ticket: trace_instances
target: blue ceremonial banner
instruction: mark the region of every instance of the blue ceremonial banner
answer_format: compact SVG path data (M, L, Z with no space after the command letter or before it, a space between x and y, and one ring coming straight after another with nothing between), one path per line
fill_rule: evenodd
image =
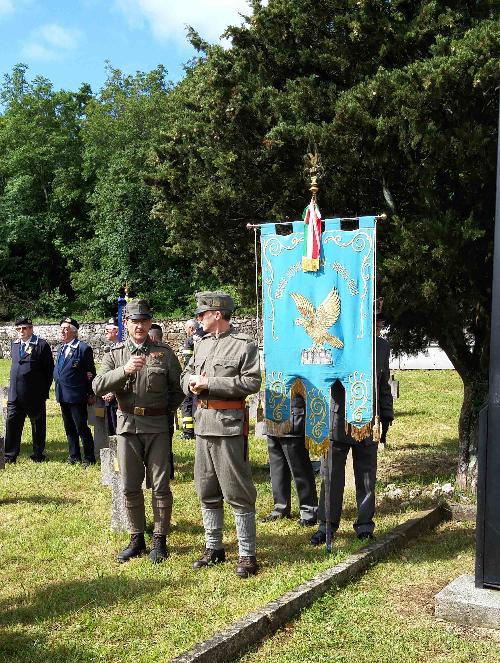
M127 338L127 334L125 322L125 313L127 301L126 297L120 296L117 301L118 315L117 314L118 322L118 341L121 342Z
M337 379L343 384L346 394L346 421L354 438L360 440L371 434L373 413L373 352L374 340L373 317L374 283L375 216L359 218L359 229L350 231L341 230L340 219L327 219L321 239L322 249L319 272L304 272L302 268L304 224L298 221L292 224L292 234L278 236L274 222L261 226L264 338L264 357L266 376L265 420L268 433L279 436L290 432L290 402L294 395L301 394L306 402L306 444L310 450L321 453L327 449L329 440L330 387Z

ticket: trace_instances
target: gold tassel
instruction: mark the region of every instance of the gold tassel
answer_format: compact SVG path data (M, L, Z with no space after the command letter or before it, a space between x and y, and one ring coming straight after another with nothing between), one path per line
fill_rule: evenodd
M260 423L264 420L264 415L262 402L259 393L259 398L256 411L256 420L259 424Z
M381 432L380 417L377 415L374 420L373 431L373 439L376 443L380 442L381 436Z
M314 259L312 258L302 257L302 267L303 271L305 271L314 272L319 270L319 262L320 262L318 258Z

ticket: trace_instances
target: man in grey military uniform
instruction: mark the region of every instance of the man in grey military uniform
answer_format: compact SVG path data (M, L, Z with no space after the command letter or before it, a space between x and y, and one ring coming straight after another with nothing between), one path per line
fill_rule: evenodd
M169 417L184 398L179 384L181 368L178 360L169 346L160 342L154 342L147 336L152 323L151 308L146 300L139 299L128 302L126 310L127 341L115 344L104 356L100 373L94 378L93 385L96 395L114 392L118 401L117 438L117 455L124 488L125 505L129 520L131 537L129 545L118 555L118 561L125 562L144 553L146 549L144 536L145 522L144 497L142 487L146 467L151 481L154 524L153 543L149 558L154 563L164 561L168 555L166 537L170 524L172 505L172 495L169 484L170 470L170 443L168 429Z
M195 417L196 448L195 457L195 486L201 503L206 545L204 553L193 565L194 570L225 561L225 553L222 540L223 524L223 500L227 501L233 509L239 548L239 558L235 573L241 577L246 577L257 572L255 511L256 491L252 478L248 454L247 431L248 421L246 415L245 396L259 391L261 382L258 347L251 337L234 329L230 322L234 306L231 296L222 292L205 292L196 294L197 304L196 315L206 335L194 346L194 355L182 374L181 383L185 394L193 393L199 398Z

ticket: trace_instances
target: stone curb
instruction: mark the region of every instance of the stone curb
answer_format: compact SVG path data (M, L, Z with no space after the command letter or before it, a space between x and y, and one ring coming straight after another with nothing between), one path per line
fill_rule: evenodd
M304 608L308 606L332 588L340 588L391 552L404 545L408 540L450 518L450 509L445 505L439 505L433 509L421 512L415 517L398 526L383 538L372 543L333 567L322 572L306 582L239 620L209 639L197 644L190 650L170 660L169 663L229 663L266 637L270 636Z

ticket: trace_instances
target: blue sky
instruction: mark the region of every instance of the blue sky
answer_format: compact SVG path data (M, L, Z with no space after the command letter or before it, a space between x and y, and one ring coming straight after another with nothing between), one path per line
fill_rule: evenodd
M29 66L29 78L39 74L50 79L56 89L63 88L76 91L82 82L90 83L94 91L98 91L105 80L105 60L126 73L133 73L138 70L147 71L162 63L168 70L167 78L176 81L183 75L182 65L195 55L185 38L185 24L191 24L207 41L217 41L227 25L242 23L239 13L250 14L246 0L0 0L0 74L9 73L17 62L23 62Z

